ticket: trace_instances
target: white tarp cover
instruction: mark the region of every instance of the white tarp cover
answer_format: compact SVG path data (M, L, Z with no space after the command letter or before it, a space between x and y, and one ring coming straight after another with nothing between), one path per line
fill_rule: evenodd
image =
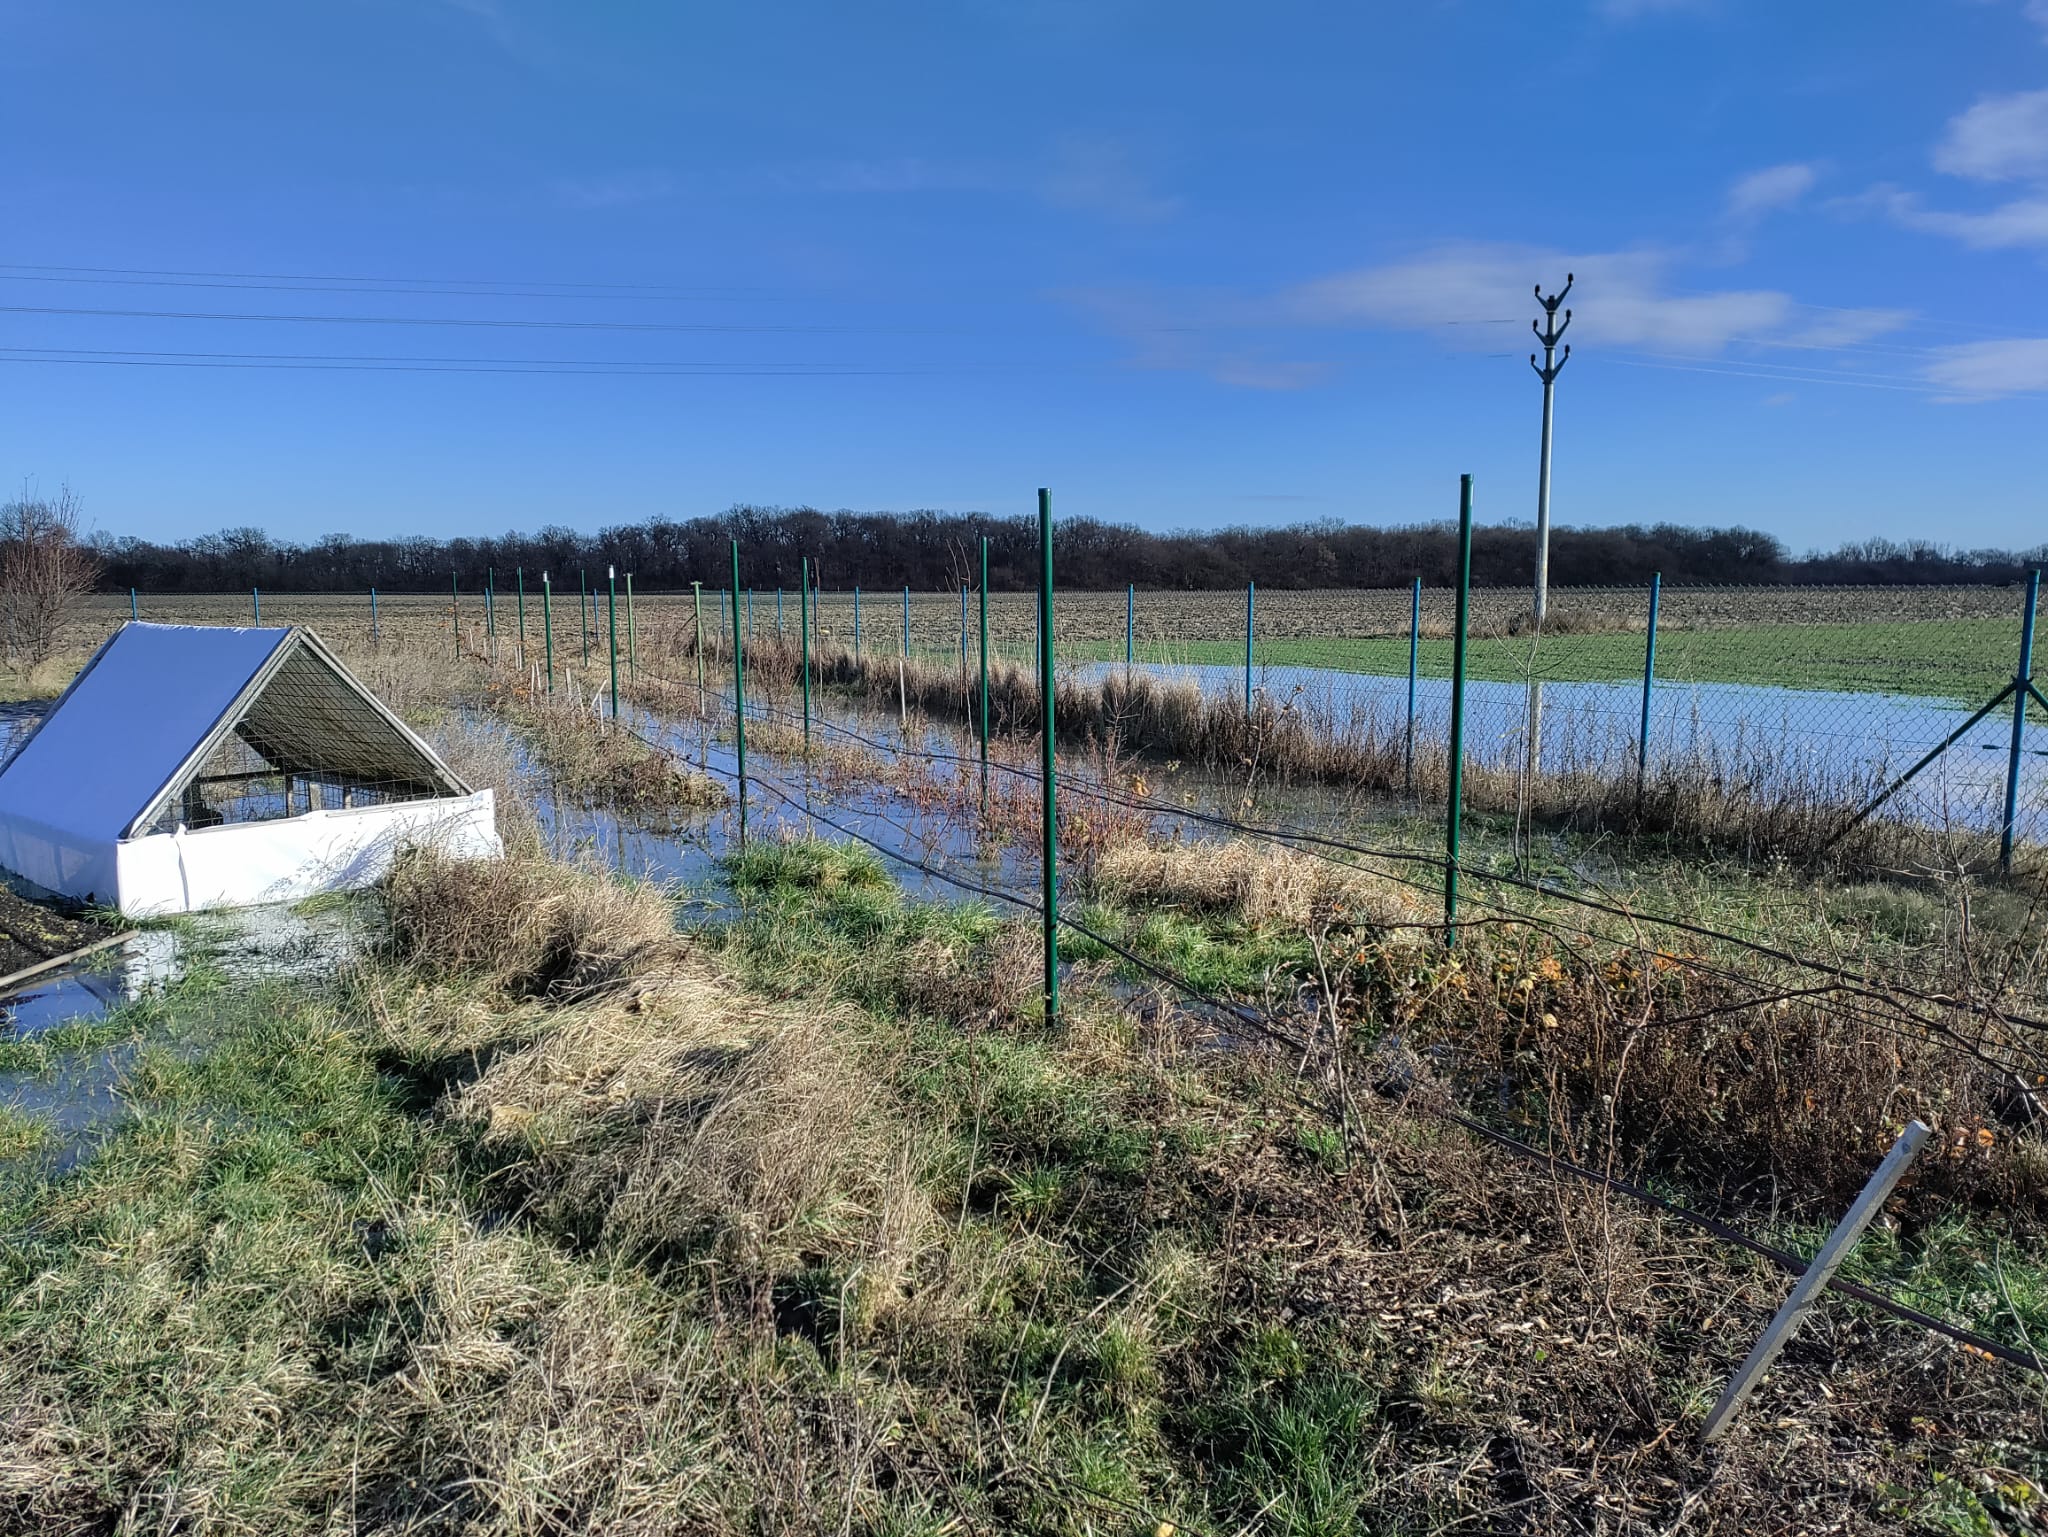
M128 624L116 632L72 683L0 773L0 864L59 895L108 904L135 916L286 900L366 884L383 874L399 846L434 842L461 858L498 855L491 790L470 793L415 736L376 705L358 719L366 734L349 735L344 719L323 710L287 736L308 736L300 746L316 753L323 734L342 757L369 752L415 762L455 793L196 829L128 836L138 820L181 771L198 772L194 756L242 699L241 713L254 713L273 692L274 669L247 699L250 687L285 645L297 645L287 666L319 647L291 630ZM318 669L353 700L362 688L335 665Z
M286 628L231 628L130 623L118 630L48 713L39 727L0 774L0 822L20 819L75 838L116 841L185 762L290 633Z

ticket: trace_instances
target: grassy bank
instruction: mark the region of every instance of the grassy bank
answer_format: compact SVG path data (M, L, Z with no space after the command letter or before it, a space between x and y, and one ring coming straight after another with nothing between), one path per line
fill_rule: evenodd
M259 983L173 994L127 1078L132 1118L74 1172L6 1165L0 1270L0 1525L18 1531L915 1532L1385 1531L1980 1530L2028 1518L2043 1478L2040 1402L2011 1374L1832 1301L1720 1452L1696 1450L1697 1419L1781 1293L1782 1282L1690 1232L1538 1177L1379 1094L1342 1099L1292 1051L1215 1039L1082 958L1060 1031L1035 1024L1033 936L983 910L909 904L871 861L812 843L762 844L731 868L733 902L700 935L680 935L662 893L527 859L478 873L416 862L392 886L390 951L324 989ZM1250 974L1298 963L1304 917L1358 907L1358 895L1235 867L1161 880L1105 860L1104 911L1179 924Z

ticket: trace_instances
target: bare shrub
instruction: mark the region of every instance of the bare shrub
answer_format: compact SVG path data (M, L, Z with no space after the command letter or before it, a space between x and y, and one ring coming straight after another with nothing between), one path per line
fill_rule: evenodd
M25 487L21 495L0 507L0 627L9 657L32 668L46 661L60 648L66 626L98 577L101 562L79 542L81 503L67 486L53 498L33 496Z

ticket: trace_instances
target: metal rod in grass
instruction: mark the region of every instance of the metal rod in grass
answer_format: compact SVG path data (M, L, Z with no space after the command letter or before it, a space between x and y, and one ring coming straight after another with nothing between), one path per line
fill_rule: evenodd
M737 540L731 540L731 559L733 590L736 599L732 612L734 655L734 696L738 822L740 851L745 852L747 833L747 792L745 730L744 661L742 625L737 595L739 591L739 554Z

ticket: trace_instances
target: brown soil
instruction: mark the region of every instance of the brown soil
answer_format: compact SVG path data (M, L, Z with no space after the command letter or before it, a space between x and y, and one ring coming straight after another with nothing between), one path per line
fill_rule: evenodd
M66 917L51 909L31 902L0 885L0 976L7 976L105 938L109 931L97 923Z

